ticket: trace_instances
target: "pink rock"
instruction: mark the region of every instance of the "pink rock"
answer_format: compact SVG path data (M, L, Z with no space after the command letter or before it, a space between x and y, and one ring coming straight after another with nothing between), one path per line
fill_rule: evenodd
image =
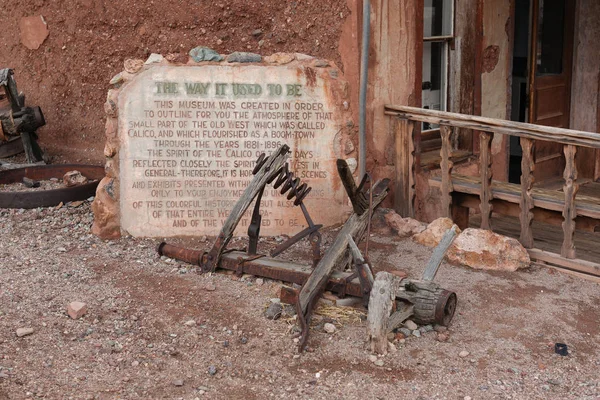
M30 17L21 17L19 25L20 29L21 43L29 49L34 50L38 49L48 36L49 32L43 16L32 16Z
M85 303L76 301L75 302L71 302L67 307L67 311L69 316L73 319L78 319L85 315L87 312L87 306Z
M437 246L445 233L449 229L453 226L452 220L448 218L443 217L437 219L430 223L424 231L413 236L413 240L416 242L429 247L433 247ZM460 229L456 232L460 233Z
M488 230L468 228L457 237L447 252L447 260L453 263L465 265L475 269L509 271L515 271L521 268L527 268L530 264L530 258L525 248L515 239L500 235Z
M385 216L386 223L401 237L407 237L422 232L425 228L422 223L414 219L408 217L404 218L399 215L393 211L389 211Z

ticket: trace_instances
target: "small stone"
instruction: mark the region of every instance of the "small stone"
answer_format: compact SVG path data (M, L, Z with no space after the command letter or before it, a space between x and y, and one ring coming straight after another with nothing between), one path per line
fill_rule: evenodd
M30 335L34 333L34 329L32 328L19 328L16 330L16 334L18 337L22 337Z
M464 396L463 400L471 400L471 397L469 396Z
M128 59L124 61L124 68L126 72L134 74L138 72L143 66L144 65L144 61L139 59Z
M145 62L146 65L154 63L158 63L162 61L163 61L164 57L160 54L154 53L152 53Z
M223 347L227 347L225 348L229 347L229 342L230 341L226 340L223 342Z
M375 363L378 359L379 358L375 355L369 355L369 361L373 363Z
M260 278L257 278L255 282L256 285L261 286L264 284L264 279Z
M384 361L380 359L376 360L374 363L375 365L380 367L384 366Z
M194 320L189 320L184 323L185 326L191 327L196 325L196 321Z
M412 335L416 337L421 337L421 332L417 329L412 331Z
M264 314L267 319L273 320L277 320L281 316L283 309L282 305L278 303L271 303L267 309Z
M67 251L67 249L63 247L59 247L58 246L57 251L63 253Z
M246 344L248 343L248 339L245 337L241 337L240 341L242 344Z
M438 332L445 332L449 329L448 328L442 325L435 325L434 328L435 331Z
M407 337L411 336L412 331L406 328L400 328L398 331L406 337Z
M329 62L328 62L324 60L317 60L314 62L314 66L320 68L328 67L330 66Z
M251 34L256 37L257 36L258 36L262 35L263 31L260 29L256 29L254 30L253 30Z
M131 364L132 367L136 367L139 366L139 361L135 360L137 361L133 361Z
M89 180L78 171L74 170L66 173L63 177L63 183L68 187L69 187L86 184Z
M445 342L449 339L449 335L448 332L438 332L436 338L437 341L441 342Z
M184 385L184 381L181 379L176 379L172 381L172 383L174 386L178 386L179 387Z
M388 341L392 341L396 338L396 334L393 332L389 332L387 335L387 337Z
M222 56L214 50L203 46L199 46L190 50L189 55L195 62L208 61L223 61L223 56Z
M21 42L24 46L31 50L34 50L38 49L48 36L49 32L46 21L43 16L39 15L39 16L22 17L19 22Z
M204 290L209 291L215 291L216 289L216 285L212 282L208 282L203 288Z
M468 351L464 350L459 353L459 357L463 358L467 357L470 353Z
M85 315L87 312L87 306L86 304L82 302L75 301L70 303L69 303L67 307L67 312L69 316L73 319L78 319Z
M241 63L248 63L261 62L262 58L259 54L246 52L235 52L230 54L227 58L227 62L232 63L236 62Z
M208 369L208 371L209 375L213 376L217 373L217 369L214 365L210 365Z
M432 325L425 325L420 328L420 331L423 333L427 333L433 331L434 329Z
M114 76L113 76L109 82L110 85L117 85L123 82L124 81L122 73L119 73Z
M325 323L324 325L324 329L327 333L331 334L335 333L336 329L335 325L330 323Z
M277 64L282 65L287 64L295 60L295 55L290 53L275 53L271 55L264 57L264 62L270 64Z
M416 323L411 320L406 320L403 325L408 329L412 331L418 329L418 325Z

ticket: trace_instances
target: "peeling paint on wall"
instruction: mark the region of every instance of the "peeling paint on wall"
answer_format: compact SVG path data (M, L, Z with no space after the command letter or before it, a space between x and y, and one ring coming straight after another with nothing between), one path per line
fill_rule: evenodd
M482 69L484 73L489 73L493 71L496 67L498 63L499 59L500 50L499 46L495 45L490 45L484 49L483 54L483 59L482 63L483 63Z

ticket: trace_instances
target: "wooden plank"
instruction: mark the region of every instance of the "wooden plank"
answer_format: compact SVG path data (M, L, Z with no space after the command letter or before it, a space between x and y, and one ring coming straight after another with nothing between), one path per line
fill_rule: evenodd
M541 189L533 188L532 193L534 207L555 211L563 212L564 207L564 192L560 191L550 191ZM492 193L494 199L499 199L518 204L520 203L520 185L504 182L492 181ZM576 208L578 216L585 216L595 219L600 219L600 205L597 197L583 196L578 194L576 197ZM464 176L455 174L452 179L455 192L478 195L480 194L480 178ZM441 187L441 182L439 177L434 177L429 179L429 184L433 187Z
M577 150L576 146L569 145L564 147L566 163L564 174L565 185L563 190L565 198L563 213L564 220L563 225L563 244L561 250L561 256L568 258L576 258L576 252L574 243L575 221L577 214L575 199L579 186L577 182L577 170L575 160L575 155Z
M539 249L527 249L531 259L537 260L552 264L575 271L600 277L600 264L579 259L574 259L566 258L561 255Z
M396 115L403 114L402 117L422 121L426 118L437 120L439 124L445 124L456 126L458 122L469 123L473 123L480 126L482 130L489 131L495 131L496 127L515 131L521 133L516 136L529 134L533 134L545 136L545 141L556 141L553 137L569 138L576 140L589 141L595 145L590 147L600 147L600 134L592 132L545 126L534 124L511 121L449 112L406 106L385 105L385 112Z
M440 153L441 159L440 165L441 169L441 180L442 178L441 194L442 210L446 217L452 218L452 193L453 189L452 184L452 173L453 163L450 158L452 146L451 139L453 131L452 127L443 124L440 128L440 133L442 140L442 144Z
M414 217L415 181L414 177L415 171L415 165L414 130L415 126L414 121L410 121L405 119L398 119L396 123L395 135L396 151L395 167L396 177L396 185L394 193L394 208L402 217Z
M520 218L521 229L520 240L521 244L526 248L532 248L534 243L532 228L532 224L534 216L532 209L534 208L532 192L534 181L534 173L535 165L533 161L534 151L534 141L526 138L521 138L522 155L521 168L522 172L521 179L521 186L520 207L521 211Z
M487 132L480 132L480 176L481 182L480 197L481 201L480 208L482 217L481 220L481 229L491 230L491 219L492 209L491 200L493 199L492 186L492 163L491 146L493 137L493 133Z
M551 136L547 133L532 132L498 126L486 125L478 124L474 122L456 121L451 122L447 119L427 116L420 116L407 113L393 112L388 111L384 114L397 117L435 124L447 124L459 128L468 129L476 131L485 131L514 136L523 137L545 141L551 141L563 144L571 144L593 148L600 148L600 142L596 140L592 139L573 137L555 134ZM479 136L475 136L477 144ZM473 147L477 151L478 147Z

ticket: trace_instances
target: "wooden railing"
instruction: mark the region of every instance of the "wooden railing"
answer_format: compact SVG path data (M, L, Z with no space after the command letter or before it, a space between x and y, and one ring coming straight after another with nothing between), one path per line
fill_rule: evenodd
M473 195L476 187L478 194L482 229L491 229L491 218L495 196L509 202L518 204L520 224L520 241L527 249L532 249L534 244L532 228L534 217L534 208L561 212L563 237L560 257L563 261L576 258L574 236L577 219L600 219L600 208L599 199L576 199L578 188L575 158L578 146L593 148L600 148L600 134L483 117L403 106L385 105L385 113L398 119L396 138L397 159L405 165L397 167L397 174L405 174L398 178L401 202L414 203L414 176L408 176L416 173L418 169L418 137L414 137L416 121L440 125L441 146L440 157L441 181L439 185L444 213L450 217L457 217L456 205L453 204L453 196L457 191ZM562 143L565 160L563 192L546 192L534 187L534 154L536 141ZM497 184L492 182L492 140L495 133L519 137L522 149L521 176L521 185L507 183ZM477 181L453 178L453 164L451 158L453 131L458 128L470 130L479 137L480 176ZM412 158L411 165L407 170L405 158ZM410 205L406 208L412 213L414 206ZM600 269L595 266L593 270L600 275Z

